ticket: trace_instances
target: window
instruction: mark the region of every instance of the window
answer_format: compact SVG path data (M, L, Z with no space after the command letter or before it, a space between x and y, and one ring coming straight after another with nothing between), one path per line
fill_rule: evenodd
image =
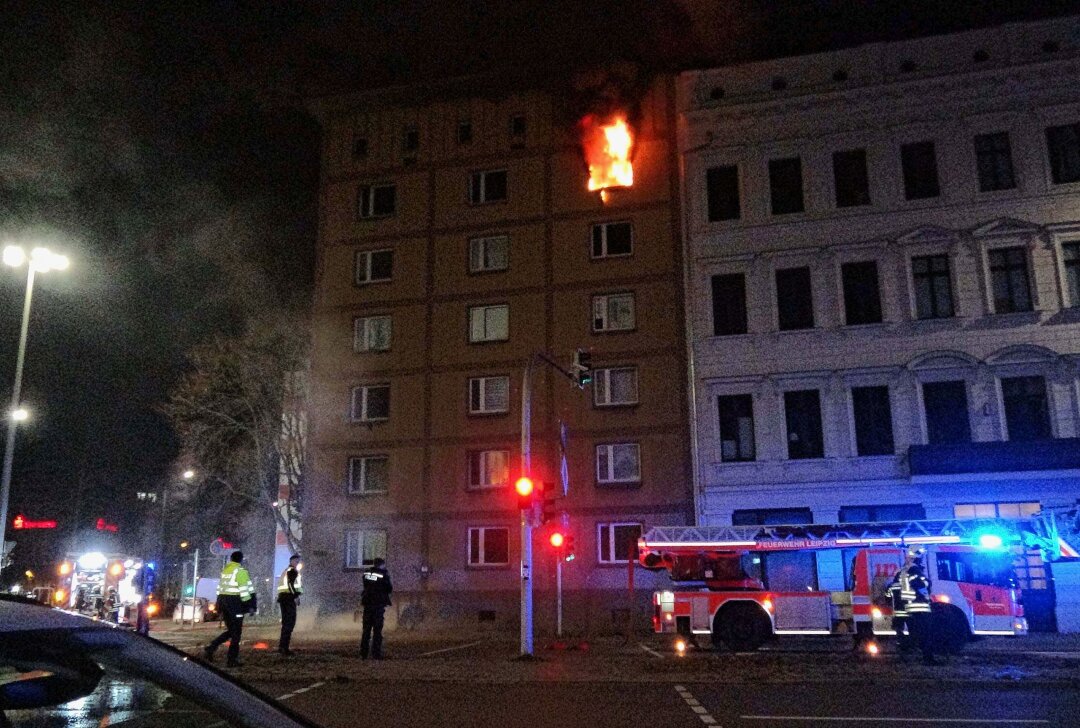
M512 138L520 138L526 136L527 126L526 116L522 115L513 115L510 120L510 134Z
M992 291L995 313L1006 313L1030 311L1033 309L1029 285L1026 254L1022 247L996 249L989 252Z
M748 575L761 581L767 589L788 592L804 592L808 590L818 590L816 553L803 551L799 552L776 552L750 555L747 571ZM756 509L736 510L732 517L733 526L761 525L798 525L813 523L812 511L808 508L779 508L775 509Z
M841 268L846 320L847 325L857 325L882 322L882 313L877 268L875 261L844 263Z
M635 326L635 305L633 292L598 296L593 296L593 330L598 332L628 330L632 330Z
M471 144L473 136L471 121L467 120L459 120L457 128L457 143L461 145Z
M420 135L419 130L415 127L407 127L403 133L403 152L408 156L414 156L419 148L420 142Z
M493 341L504 341L508 339L509 314L509 305L497 305L469 307L469 342L474 343Z
M971 442L971 436L966 389L966 383L962 381L949 381L945 382L924 383L922 387L927 430L928 444L954 444Z
M642 526L638 523L597 523L598 562L602 564L621 563L625 564L628 560L636 561L637 543L642 534Z
M1046 129L1047 143L1053 184L1066 184L1080 181L1080 123L1050 127Z
M718 396L719 427L721 450L721 461L726 462L736 462L755 461L756 454L752 394Z
M922 520L926 518L924 507L920 504L892 504L888 505L860 506L842 506L839 513L839 520L843 523L865 523Z
M776 270L778 321L780 330L793 330L813 328L814 322L811 276L809 267Z
M632 224L628 221L620 222L603 223L592 225L592 258L598 258L632 255L633 237Z
M771 197L771 209L773 215L800 213L804 211L803 188L801 166L801 158L795 157L786 159L772 160L768 163Z
M359 251L356 256L356 284L360 285L379 282L386 282L392 280L393 264L393 250L379 250L377 251Z
M469 535L468 562L470 566L503 566L509 564L509 529L505 527L472 527L468 529Z
M385 560L387 551L387 536L384 530L376 530L350 529L345 531L345 569L360 569L372 566L375 558L381 558Z
M509 239L505 234L499 236L490 236L471 239L469 247L469 271L474 273L500 271L508 269Z
M711 276L714 335L719 336L745 334L748 330L746 302L745 277L742 273Z
M495 376L491 377L469 378L469 410L470 414L504 413L508 411L509 395L509 376Z
M363 137L357 137L353 139L352 153L353 159L362 159L367 157L369 145L368 139Z
M1011 154L1011 147L1008 132L975 135L974 141L980 192L1014 189L1016 185Z
M977 519L989 518L1026 519L1041 513L1041 504L1037 502L1015 502L1011 503L980 503L960 504L954 505L954 517L958 519Z
M852 399L856 439L856 448L859 456L890 455L894 453L894 445L889 392L888 386L852 387Z
M940 189L937 170L935 146L932 141L918 142L901 145L901 158L905 192L906 199L911 200L933 198L940 195Z
M360 219L366 219L393 216L396 211L396 186L391 184L360 186L358 194L358 215Z
M385 384L359 386L352 389L352 399L351 416L354 421L377 421L389 419L390 393L390 384Z
M949 259L946 254L912 258L912 270L917 318L922 319L947 318L954 315L951 287Z
M638 400L638 373L636 367L622 367L620 368L603 368L595 370L592 384L594 395L594 405L599 407L637 404Z
M739 219L741 215L739 182L737 165L709 168L706 173L706 181L708 220L712 222Z
M1009 441L1028 441L1052 438L1052 433L1046 387L1044 378L1040 376L1001 378L1002 393Z
M640 481L640 449L637 443L602 444L596 447L596 461L597 479L600 484L617 483L636 483Z
M788 455L789 459L808 459L824 457L822 422L819 392L814 390L784 392L784 402L787 427Z
M1065 284L1069 291L1069 306L1080 306L1080 243L1065 243L1061 248L1061 256L1065 261Z
M989 518L1026 519L1038 514L1042 511L1040 502L1004 502L1002 503L980 503L958 504L954 506L954 516L958 519ZM1046 590L1049 585L1045 564L1039 549L1027 549L1015 545L1012 549L1014 556L1012 563L1013 570L1021 589L1025 592L1032 590ZM1025 593L1025 600L1034 595Z
M835 200L837 208L870 205L869 183L866 150L862 149L833 152L833 165L835 196Z
M502 170L473 173L470 178L469 193L469 201L473 204L480 204L507 200L507 172Z
M731 523L735 526L770 525L800 525L814 523L811 508L775 508L773 509L750 509L734 510Z
M502 487L509 484L509 462L510 454L508 450L485 450L468 452L469 474L469 488L476 489Z
M391 347L392 325L391 315L381 315L377 316L361 317L354 320L354 352L376 352L389 351Z
M355 494L387 493L389 484L389 458L384 455L373 456L351 457L348 462L349 469L348 476L348 493Z

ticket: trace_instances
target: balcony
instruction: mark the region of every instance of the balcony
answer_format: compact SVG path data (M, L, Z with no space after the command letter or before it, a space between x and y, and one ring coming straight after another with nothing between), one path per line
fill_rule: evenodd
M1012 441L979 442L956 444L914 445L909 448L909 463L911 477L955 474L1068 470L1080 470L1080 438L1057 439L1022 442Z

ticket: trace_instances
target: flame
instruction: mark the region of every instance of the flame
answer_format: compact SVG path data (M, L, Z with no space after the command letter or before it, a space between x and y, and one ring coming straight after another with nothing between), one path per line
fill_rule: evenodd
M616 115L604 120L590 114L582 120L583 134L583 147L590 174L588 185L590 191L601 191L601 198L606 202L606 189L614 187L628 187L633 185L633 167L630 158L633 146L633 137L629 126L624 116Z

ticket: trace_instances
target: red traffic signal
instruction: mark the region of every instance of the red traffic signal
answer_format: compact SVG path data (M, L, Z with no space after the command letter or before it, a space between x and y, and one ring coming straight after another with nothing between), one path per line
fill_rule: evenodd
M549 538L549 541L552 546L557 549L563 547L564 543L564 535L560 532L556 531L551 534Z
M531 508L533 504L535 487L533 481L526 476L523 476L515 482L515 488L518 498L518 506L520 510L527 510Z
M573 534L566 534L563 541L563 559L568 562L573 560L576 558L575 549L575 539Z

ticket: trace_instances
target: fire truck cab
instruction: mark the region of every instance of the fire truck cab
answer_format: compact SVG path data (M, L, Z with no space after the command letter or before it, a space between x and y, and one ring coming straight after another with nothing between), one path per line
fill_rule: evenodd
M653 593L654 631L688 636L709 634L714 644L740 651L755 650L773 636L851 634L858 642L876 635L894 635L888 586L913 549L920 549L931 584L933 623L938 643L945 651L956 652L974 635L1022 635L1028 632L1019 590L1012 575L1012 543L1058 547L1057 533L1043 522L963 521L957 520L867 524L653 528L639 540L639 563L649 569L667 569L674 588ZM842 548L852 555L847 590L771 591L753 569L754 557L764 552L818 551Z

